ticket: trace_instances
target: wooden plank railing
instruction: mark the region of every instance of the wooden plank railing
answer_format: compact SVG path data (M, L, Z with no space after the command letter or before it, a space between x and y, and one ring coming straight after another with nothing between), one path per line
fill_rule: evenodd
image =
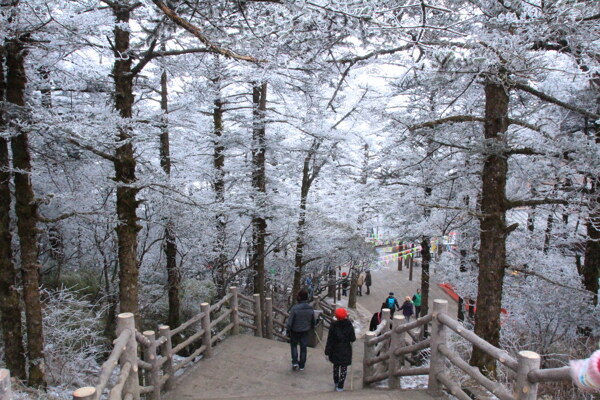
M540 355L530 351L520 351L515 360L507 352L492 345L465 328L462 324L447 315L447 300L434 300L433 313L406 324L403 316L398 315L393 318L393 329L389 330L389 310L383 309L384 316L376 331L367 333L364 341L363 378L363 386L367 387L371 384L387 380L389 388L396 388L400 386L399 377L413 375L428 375L428 392L434 396L442 396L444 390L448 391L459 400L467 400L471 398L461 387L457 378L450 375L447 363L451 364L459 371L501 400L535 400L537 396L537 385L541 382L570 381L569 367L546 369L540 369ZM511 390L503 385L488 378L477 369L472 367L447 345L447 336L452 331L488 354L515 373L516 378ZM429 367L407 367L405 356L430 348ZM415 340L424 336L421 334L411 334L417 327L423 329L431 322L431 337L421 340Z

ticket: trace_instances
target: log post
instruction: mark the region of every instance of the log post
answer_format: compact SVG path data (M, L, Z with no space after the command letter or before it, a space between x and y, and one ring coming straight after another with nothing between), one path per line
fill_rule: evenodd
M7 369L0 369L0 400L12 400L12 396L10 378L10 371Z
M413 279L413 272L414 258L415 254L411 252L410 254L409 261L409 281L412 281Z
M404 315L395 315L393 319L394 321L394 326L392 330L391 328L390 345L388 351L389 358L388 365L388 389L398 389L400 386L400 378L394 375L397 370L399 366L403 366L403 364L399 363L398 357L394 353L396 349L403 346L402 339L403 334L397 333L397 329L402 325L404 325L406 321ZM402 361L404 358L402 356Z
M259 337L263 337L263 325L261 307L261 299L260 294L256 293L254 295L253 293L254 308L255 316L254 323L256 328L255 329L255 336Z
M238 335L240 331L239 319L239 315L238 306L239 308L238 287L230 287L229 289L232 296L231 299L231 317L230 322L234 325L231 331L231 335Z
M144 348L144 355L145 361L151 364L152 368L153 369L145 371L146 385L153 385L153 390L149 396L149 400L161 400L160 392L161 392L159 371L160 367L158 364L157 353L156 336L154 331L144 331L143 333L144 337L150 341L150 346Z
M161 355L167 359L163 364L163 375L169 375L165 383L165 390L167 391L171 390L174 386L175 378L174 374L175 374L173 363L172 344L170 329L169 325L159 325L159 337L163 337L167 339L161 345Z
M397 269L398 271L402 271L402 259L401 252L402 254L403 245L401 241L398 244L398 254L397 265Z
M363 368L363 388L367 388L370 386L367 382L367 378L369 378L373 373L374 367L367 364L369 360L374 357L373 345L369 345L369 341L376 337L375 332L370 331L365 334L364 341L364 345Z
M273 305L272 298L268 297L266 298L265 299L265 323L266 321L265 337L272 340L273 338Z
M134 314L130 312L119 314L117 318L117 329L116 333L117 337L125 330L129 329L131 334L125 349L120 358L119 363L122 368L128 361L131 365L131 369L127 379L123 387L123 395L131 394L134 400L140 400L138 361L137 353L138 355L137 341L135 335L135 321Z
M533 400L537 399L537 394L538 384L530 382L528 378L529 371L539 370L541 362L540 354L530 351L519 351L517 358L518 362L517 377L515 388L514 397L515 400Z
M447 313L448 303L446 300L439 299L435 299L433 303L432 319L431 342L430 368L428 380L428 393L433 396L442 396L442 385L437 376L440 373L444 372L444 360L443 356L438 349L438 345L446 343L447 329L444 324L439 321L437 317L440 313Z
M202 342L202 344L206 346L204 353L204 357L208 358L212 357L212 347L211 343L212 337L210 323L211 325L210 316L210 304L205 302L201 304L201 312L205 314L202 318L201 323L202 328L204 331Z
M95 400L96 398L96 389L93 387L83 387L78 389L73 392L73 400ZM1 400L5 400L1 395L0 393L0 398Z

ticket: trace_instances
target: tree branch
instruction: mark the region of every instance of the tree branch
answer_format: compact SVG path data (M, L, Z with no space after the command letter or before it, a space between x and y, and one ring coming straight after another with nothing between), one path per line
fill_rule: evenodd
M523 83L519 82L512 82L512 86L517 89L524 91L533 95L537 97L542 100L549 102L562 107L569 110L577 113L594 120L600 119L600 115L580 108L562 101L549 95L539 91Z
M541 205L552 204L556 204L567 205L570 203L566 200L560 199L538 199L536 200L507 200L506 206L506 210L512 209L518 207L529 206L531 207Z
M202 42L211 52L222 55L228 58L257 63L264 62L264 60L260 60L250 56L239 55L229 50L223 49L214 44L205 36L201 32L199 28L183 19L167 6L160 0L152 0L153 3L170 19L176 24L188 31Z
M76 146L89 151L96 155L109 161L114 162L116 161L116 157L112 155L99 150L89 145L83 144L78 141L78 140L71 138L67 138L68 142L75 145Z
M507 266L507 269L521 273L525 275L535 276L536 277L554 285L565 288L574 290L592 295L593 293L585 289L578 288L576 287L572 287L550 279L535 272L522 268L514 266Z

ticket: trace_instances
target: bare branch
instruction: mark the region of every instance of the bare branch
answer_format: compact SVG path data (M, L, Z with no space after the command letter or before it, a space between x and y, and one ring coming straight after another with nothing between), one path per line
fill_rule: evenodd
M570 203L566 200L560 199L539 199L535 200L507 200L506 206L506 210L515 208L528 206L531 207L541 205L552 204L556 204L567 205Z

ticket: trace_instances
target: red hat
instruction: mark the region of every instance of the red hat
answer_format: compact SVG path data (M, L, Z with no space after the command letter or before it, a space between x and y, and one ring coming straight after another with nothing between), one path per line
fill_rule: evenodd
M343 320L347 318L348 317L348 313L346 309L342 308L339 308L335 310L335 316L337 320Z
M342 272L341 276L342 275L343 276L347 276L347 273L346 272Z

